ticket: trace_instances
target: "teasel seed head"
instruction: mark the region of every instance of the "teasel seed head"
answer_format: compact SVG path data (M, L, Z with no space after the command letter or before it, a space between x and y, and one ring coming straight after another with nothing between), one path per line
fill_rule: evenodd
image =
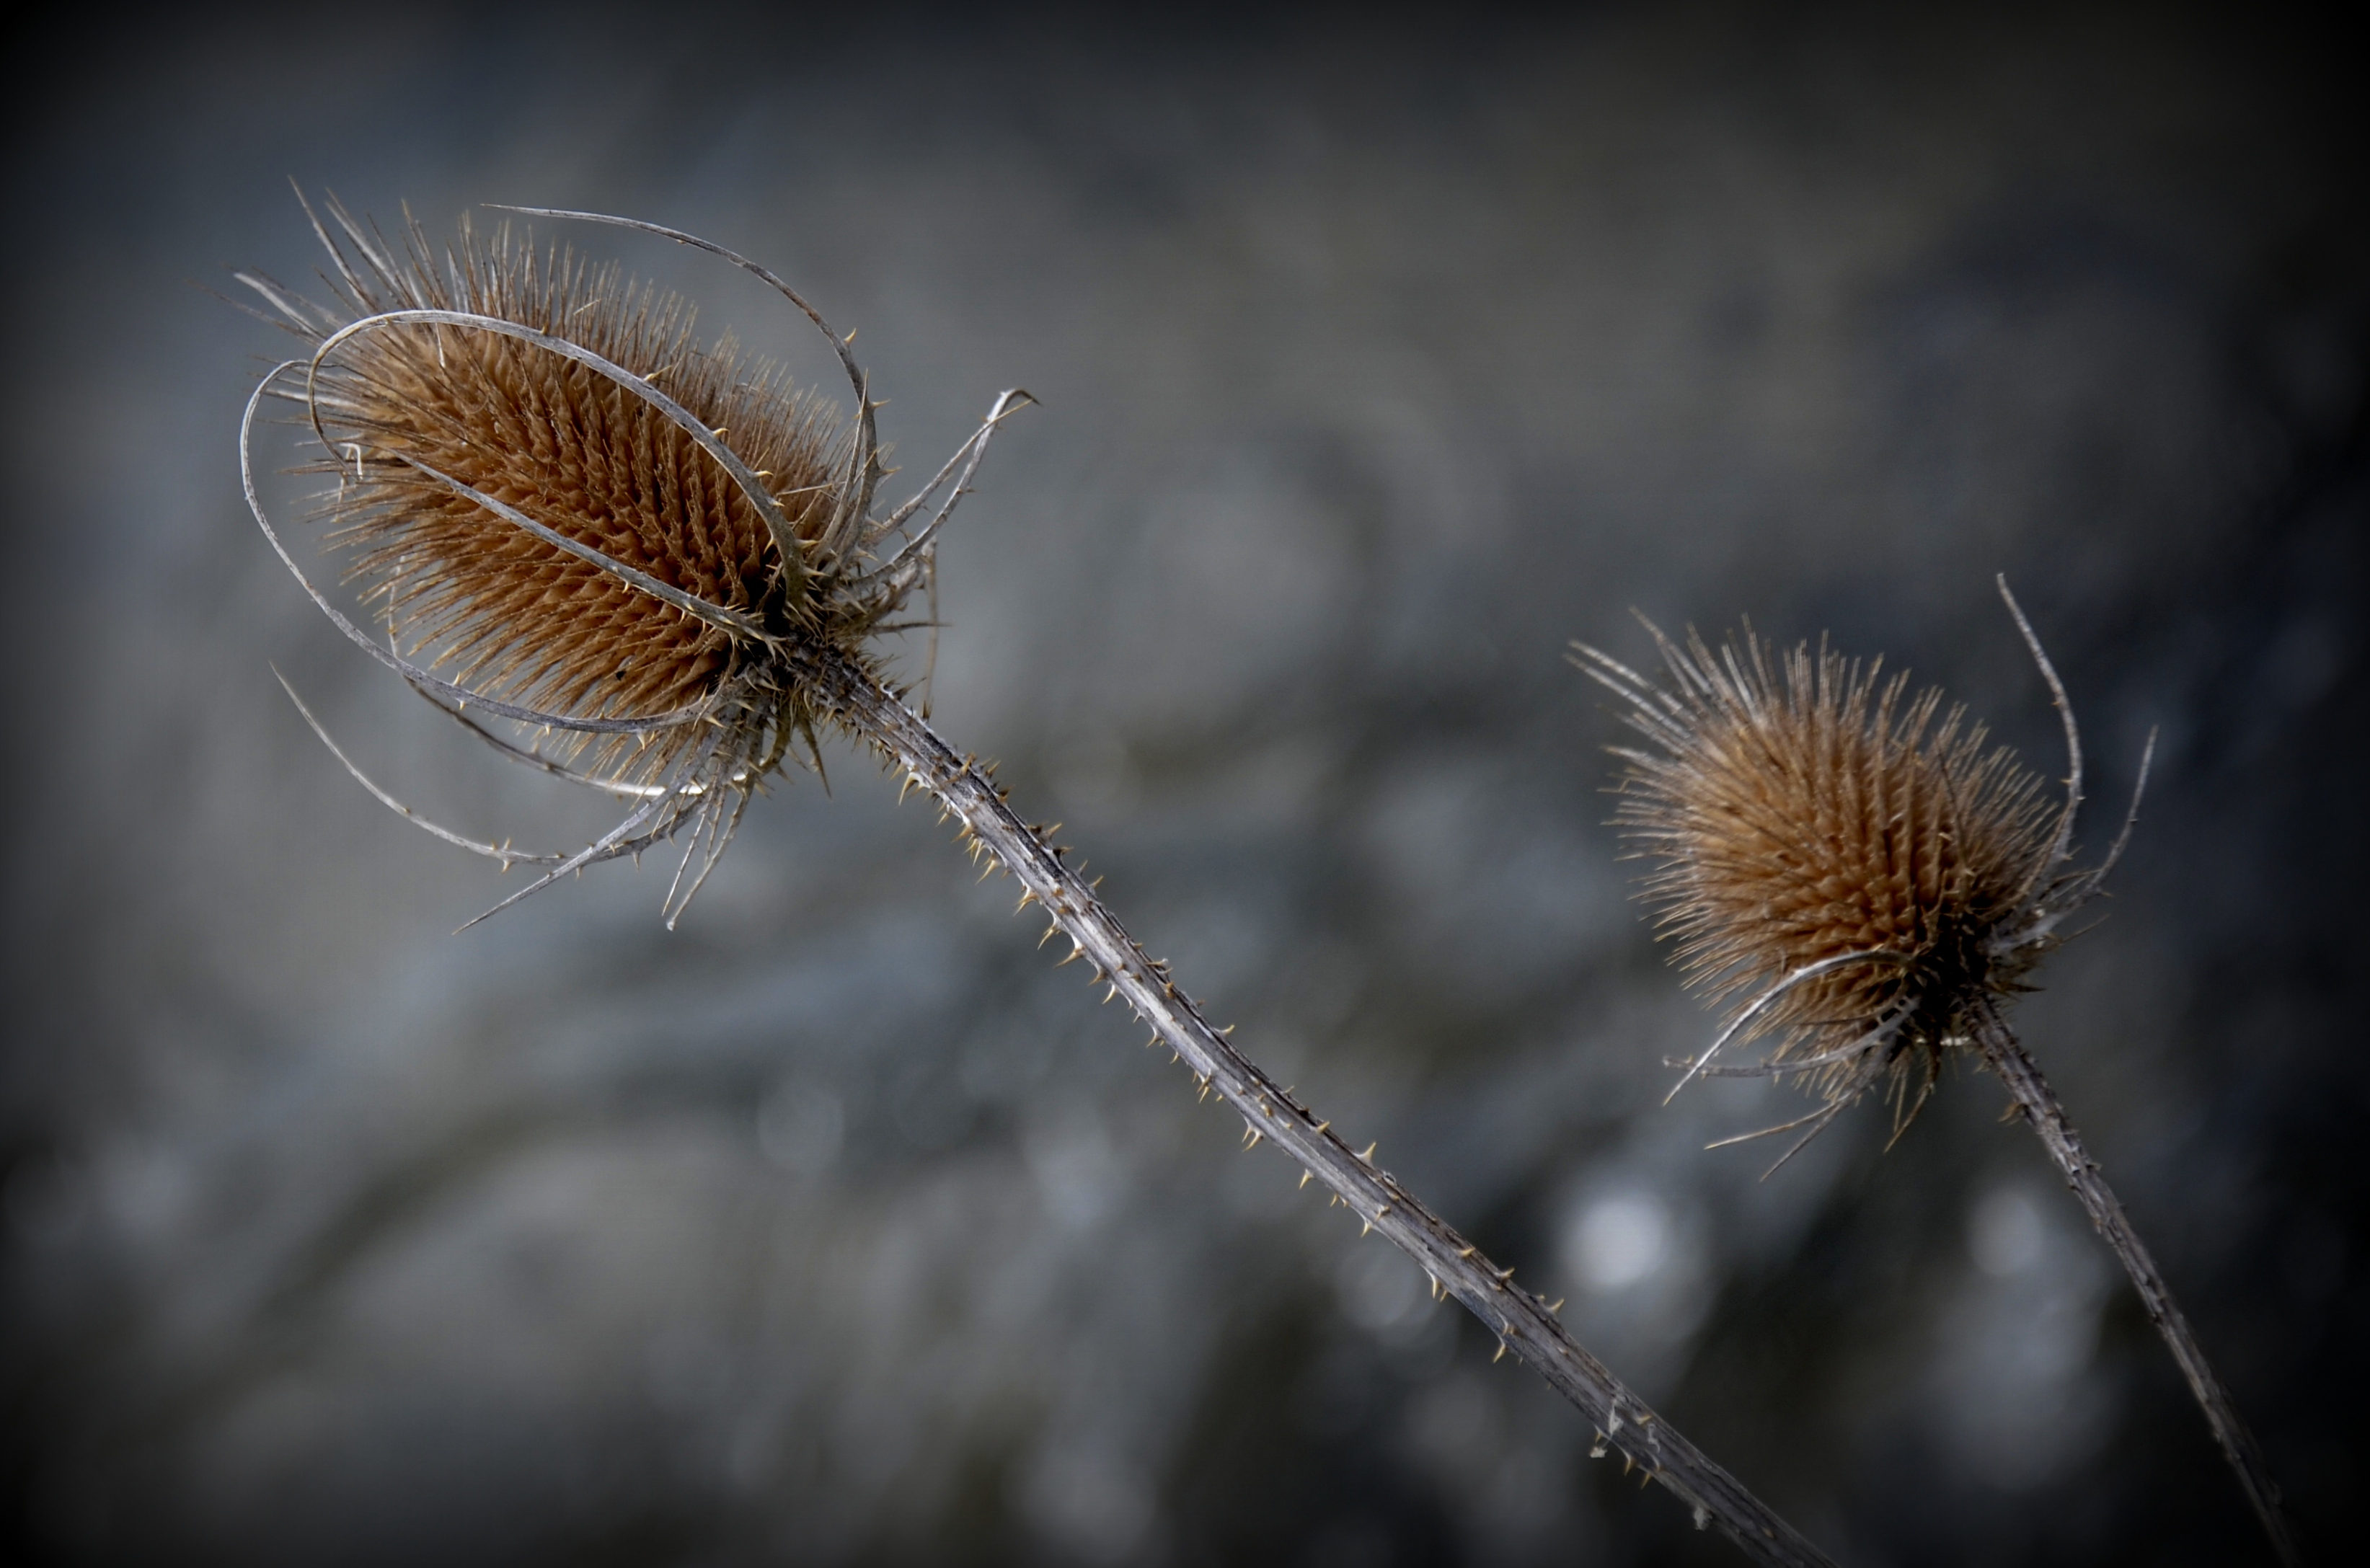
M874 639L918 590L933 599L936 542L1000 419L1031 399L1010 391L919 496L884 518L871 505L883 464L867 379L843 340L788 284L751 261L673 229L597 214L513 208L510 212L639 229L718 256L770 284L824 334L856 393L853 418L725 338L702 342L685 302L557 246L462 225L456 243L440 250L408 218L397 244L332 200L305 212L328 258L328 303L316 303L259 275L239 274L306 348L259 383L241 432L249 504L283 560L340 628L439 707L517 761L639 803L620 828L579 855L531 855L431 830L497 858L557 866L526 893L590 861L630 854L687 830L704 878L754 791L802 743L819 767L811 671L823 655L877 672ZM346 558L345 579L384 636L368 635L301 568L257 495L250 452L258 407L267 396L292 406L316 450L294 466L325 481L307 518ZM668 898L670 920L699 883L679 873ZM528 727L507 738L480 722L489 717Z
M1576 664L1622 699L1627 721L1648 743L1612 749L1624 761L1613 819L1634 855L1652 863L1640 889L1689 984L1729 1010L1714 1046L1688 1062L1680 1086L1697 1074L1796 1077L1822 1097L1823 1109L1773 1131L1810 1126L1804 1142L1880 1082L1890 1086L1897 1137L1932 1089L1947 1050L1966 1041L1973 1009L2010 994L2054 944L2065 916L2097 893L2123 841L2100 867L2067 873L2080 787L2079 737L2057 677L2002 579L2000 587L2062 709L2073 764L2063 801L1936 688L1912 693L1908 676L1805 645L1781 654L1745 627L1715 648L1692 630L1679 643L1648 624L1670 674L1660 686L1595 648L1575 643ZM1777 1042L1759 1065L1715 1064L1722 1048L1772 1036Z

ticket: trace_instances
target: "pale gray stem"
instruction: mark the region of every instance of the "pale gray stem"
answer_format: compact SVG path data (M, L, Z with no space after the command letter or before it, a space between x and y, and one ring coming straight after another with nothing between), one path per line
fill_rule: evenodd
M1022 902L1038 901L1112 995L1120 996L1194 1074L1205 1094L1214 1089L1246 1119L1246 1141L1271 1140L1282 1147L1372 1229L1399 1247L1523 1360L1581 1411L1623 1454L1689 1505L1698 1528L1715 1521L1756 1563L1830 1566L1829 1558L1662 1421L1570 1337L1546 1301L1512 1283L1513 1269L1501 1269L1235 1049L1168 977L1165 963L1150 958L1040 833L1011 810L999 788L973 759L958 755L911 709L844 656L816 651L804 658L810 691L846 727L881 750L912 785L926 789L961 821L974 847L1014 874L1025 890Z
M2004 1082L2019 1111L2032 1126L2096 1229L2123 1265L2145 1310L2164 1338L2204 1413L2215 1439L2238 1479L2281 1563L2296 1563L2297 1551L2263 1457L2222 1382L2218 1379L2152 1258L2036 1063L1996 1012L1987 1005L1975 1022L1974 1040L1986 1063Z

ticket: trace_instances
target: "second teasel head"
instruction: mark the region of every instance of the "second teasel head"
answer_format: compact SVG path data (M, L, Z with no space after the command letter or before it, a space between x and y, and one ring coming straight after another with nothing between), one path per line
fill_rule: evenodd
M2074 766L2063 798L1933 687L1912 692L1908 676L1805 645L1781 654L1745 627L1716 647L1693 632L1678 642L1651 627L1669 677L1659 684L1593 647L1575 644L1580 666L1622 699L1626 720L1646 743L1613 749L1623 763L1613 819L1633 855L1651 864L1640 889L1689 984L1729 1009L1724 1029L1685 1074L1790 1076L1814 1089L1823 1107L1777 1131L1809 1126L1804 1141L1870 1089L1889 1089L1899 1130L1929 1093L1944 1059L2055 944L2064 916L2094 895L2112 863L2069 874L2073 818L2080 801L2079 738L2054 672L2011 597L2008 601L2065 714ZM1724 1048L1766 1037L1776 1042L1759 1064L1717 1060Z

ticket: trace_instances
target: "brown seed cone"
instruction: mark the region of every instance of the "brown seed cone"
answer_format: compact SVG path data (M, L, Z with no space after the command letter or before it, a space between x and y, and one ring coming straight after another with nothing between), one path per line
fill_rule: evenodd
M855 471L835 410L765 363L748 363L730 338L699 344L685 303L559 249L469 233L440 258L413 226L401 257L331 206L353 245L332 247L341 296L328 308L267 293L317 353L305 385L308 418L334 457L313 465L339 481L318 508L330 541L357 552L349 573L408 658L477 694L577 719L636 720L704 708L718 723L679 724L600 740L589 765L604 776L647 783L716 744L718 725L736 733L739 762L779 761L783 731L799 722L748 639L650 594L601 564L529 532L455 486L503 503L556 533L766 633L855 648L903 594L832 592L831 564L812 558ZM606 373L537 338L576 347L668 395L764 484L802 559L788 562L756 502L684 423ZM470 321L402 319L431 311L525 329L517 336Z
M369 452L338 509L341 539L362 552L357 567L405 639L459 681L534 706L604 717L650 717L708 696L731 663L730 636L516 527L392 455L408 455L682 591L787 629L781 564L763 520L720 466L670 418L593 372L544 348L472 327L394 326L351 338L316 383L316 404L329 441ZM440 308L497 317L577 343L638 375L654 377L702 422L728 429L745 462L796 495L784 504L811 540L834 485L828 414L771 378L742 381L729 343L707 350L687 342L688 312L623 287L614 271L540 263L536 252L500 244L470 250L458 291L422 272L397 308Z
M469 233L440 254L414 224L397 246L331 201L314 225L336 272L328 305L242 273L306 349L262 378L241 427L242 466L251 509L284 562L348 637L406 677L421 694L513 759L639 803L615 830L573 855L483 843L421 820L347 763L381 800L445 841L494 859L554 868L501 907L578 868L690 833L668 908L676 914L730 840L749 795L832 712L816 683L826 668L878 682L871 639L916 589L933 591L936 538L964 492L1000 419L1032 400L1018 388L1000 395L983 425L905 505L878 518L870 509L881 465L867 380L841 338L787 283L751 261L673 229L590 213L521 212L639 229L717 256L769 284L826 337L857 398L844 433L834 408L723 341L697 343L685 303L561 250ZM364 631L300 567L256 487L252 446L259 406L271 397L294 406L317 454L297 470L334 478L313 512L384 631ZM528 727L516 741L483 727L487 716Z
M1769 1063L1812 1080L1830 1101L1857 1098L1888 1065L1904 1093L1915 1062L1929 1086L1945 1044L1962 1036L1970 1001L2009 989L2038 951L2004 938L2019 926L2052 861L2056 818L2041 781L1932 688L1908 698L1908 678L1802 646L1781 657L1745 629L1716 651L1691 631L1684 647L1656 634L1674 680L1664 691L1590 648L1583 668L1628 701L1629 721L1654 747L1615 749L1626 761L1614 820L1637 853L1656 863L1641 887L1690 982L1716 999L1737 999L1729 1019L1732 1038L1781 1035Z

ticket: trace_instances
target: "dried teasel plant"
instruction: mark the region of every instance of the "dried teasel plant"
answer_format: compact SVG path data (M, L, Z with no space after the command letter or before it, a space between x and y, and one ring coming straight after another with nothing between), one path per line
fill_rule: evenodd
M845 342L831 339L857 392L857 417L842 431L829 405L724 341L699 343L685 303L560 250L468 235L440 258L414 224L397 247L329 202L342 242L306 207L334 268L332 303L319 304L255 274L239 274L311 348L259 383L241 431L248 502L284 562L341 631L498 751L637 804L614 830L578 853L536 854L427 830L489 858L549 867L488 915L588 864L685 841L664 909L671 924L728 843L751 795L800 741L811 750L818 713L811 664L824 656L877 686L869 644L919 590L934 596L936 541L1001 421L1030 398L1012 390L915 498L883 518L871 509L883 466L864 379ZM387 636L370 637L304 575L257 496L250 453L256 416L266 396L295 403L320 452L305 468L336 481L314 508ZM537 727L552 741L529 749L486 728L476 715ZM770 272L729 257L774 285L820 326L820 318Z
M2151 731L2123 829L2099 864L2076 868L2074 829L2084 796L2080 733L2064 684L2003 576L1996 585L2060 712L2070 764L2063 800L1932 687L1911 696L1908 676L1802 645L1781 656L1746 627L1715 649L1692 630L1682 644L1646 622L1671 677L1662 687L1596 648L1576 642L1574 663L1622 700L1625 720L1651 744L1613 748L1624 763L1613 821L1636 855L1652 864L1640 889L1689 984L1729 1010L1710 1047L1687 1061L1671 1097L1698 1075L1793 1079L1822 1102L1810 1114L1711 1147L1804 1129L1766 1176L1871 1091L1890 1097L1896 1140L1930 1094L1949 1053L1968 1050L1999 1077L2127 1275L2181 1369L2282 1562L2296 1552L2262 1457L2148 1253L2034 1059L2007 1024L2002 1009L2036 965L2064 940L2065 921L2099 895L2130 839L2155 747ZM1758 1063L1720 1062L1720 1052L1761 1038L1775 1041Z
M1595 1425L1598 1455L1615 1448L1763 1564L1822 1564L1829 1559L1651 1411L1564 1331L1553 1305L1521 1287L1384 1171L1242 1055L1111 914L1060 848L1015 812L989 766L951 749L887 681L874 646L916 594L934 595L934 547L1000 421L1030 399L1018 390L1000 395L980 428L907 503L876 516L881 463L869 383L844 339L780 278L725 248L660 225L596 214L512 207L512 213L631 228L709 253L770 284L830 341L857 401L844 427L825 404L720 344L696 341L686 307L608 269L501 235L438 251L414 224L395 244L332 201L312 224L331 262L330 303L315 303L267 279L242 274L306 349L261 378L241 424L242 473L251 509L282 561L345 635L502 755L631 803L619 823L580 851L538 855L475 841L417 818L313 729L378 799L446 841L499 860L547 867L497 910L592 863L684 841L664 911L673 920L730 839L750 795L829 728L856 739L955 818L973 858L1011 874L1089 972L1245 1122L1244 1144L1278 1143L1371 1230L1391 1242ZM368 634L304 571L259 497L252 455L259 409L280 398L324 486L312 514L385 637Z

